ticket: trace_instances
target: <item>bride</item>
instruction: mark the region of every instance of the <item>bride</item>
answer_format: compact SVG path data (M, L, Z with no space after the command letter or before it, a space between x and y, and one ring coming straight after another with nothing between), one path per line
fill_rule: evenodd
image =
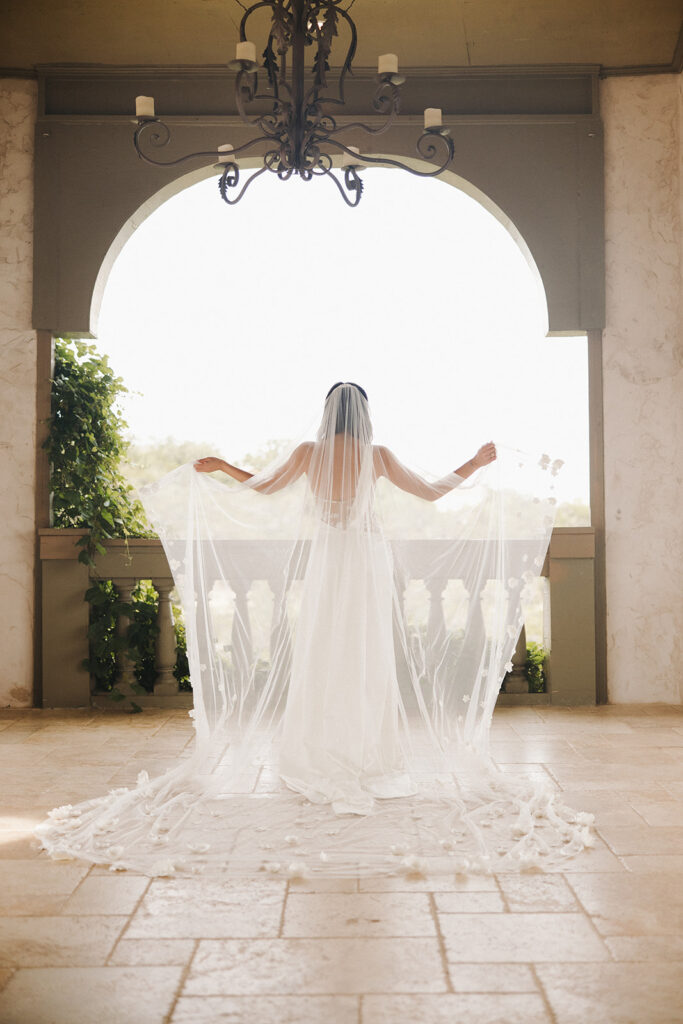
M35 831L51 856L72 856L152 874L271 871L288 875L511 870L555 865L593 844L590 816L565 806L549 782L502 773L489 755L488 740L494 707L523 623L522 596L543 565L553 524L554 478L561 464L488 443L460 468L433 482L405 467L388 448L374 444L367 394L358 384L339 382L329 390L315 441L306 441L256 475L212 456L178 468L140 494L162 541L182 604L193 693L195 743L170 771L153 779L141 771L136 784L72 807L55 808ZM230 484L208 476L216 470L229 476Z
M366 391L356 383L338 382L326 395L323 419L316 442L299 444L285 463L266 481L254 484L258 491L271 493L306 475L321 521L307 570L279 747L279 773L288 786L315 802L331 802L335 813L370 813L375 798L414 794L416 787L407 775L399 733L399 697L392 630L392 565L373 515L373 500L376 481L383 477L402 490L431 502L443 496L497 456L492 442L482 446L474 457L435 485L406 470L388 448L372 444L372 431ZM221 471L243 484L254 476L220 459L208 457L195 462L197 472Z

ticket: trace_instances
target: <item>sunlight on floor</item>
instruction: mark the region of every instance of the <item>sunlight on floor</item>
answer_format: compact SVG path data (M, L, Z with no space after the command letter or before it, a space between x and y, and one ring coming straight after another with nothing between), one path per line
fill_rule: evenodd
M0 712L0 758L4 782L0 822L3 887L0 891L0 1018L4 1024L208 1024L223 1021L265 1024L466 1024L580 1024L587 1020L668 1024L683 1018L681 915L683 911L683 708L663 705L611 705L594 708L498 708L491 731L492 754L505 771L548 777L566 796L567 803L596 814L597 843L558 872L465 876L434 880L418 877L307 881L155 878L45 858L29 831L53 805L95 797L115 785L128 784L141 767L163 766L183 748L192 731L186 712L149 710L136 716L86 710L70 712L30 710Z

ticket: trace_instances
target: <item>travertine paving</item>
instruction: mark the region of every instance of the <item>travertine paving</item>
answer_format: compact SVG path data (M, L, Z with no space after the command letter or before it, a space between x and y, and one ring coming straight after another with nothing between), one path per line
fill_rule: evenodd
M147 711L140 715L35 710L0 712L0 877L0 1020L5 1024L413 1024L586 1024L679 1024L683 1019L683 708L663 705L613 705L596 708L508 708L495 711L491 752L505 771L549 776L571 806L596 814L596 845L555 872L443 878L403 877L326 880L151 878L70 861L53 862L40 852L30 830L55 805L97 796L116 785L132 784L142 766L155 773L167 768L192 739L191 723L184 711Z

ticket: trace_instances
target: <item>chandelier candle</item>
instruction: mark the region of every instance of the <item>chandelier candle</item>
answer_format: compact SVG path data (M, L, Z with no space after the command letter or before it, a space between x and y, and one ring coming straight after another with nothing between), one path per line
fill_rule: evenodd
M385 54L378 57L378 74L398 74L398 56L394 54Z
M155 116L154 101L154 97L142 96L136 96L136 117L149 117L153 118Z
M236 47L236 60L243 60L255 63L256 61L256 48L254 43L250 42L239 42Z
M219 162L224 164L229 162L233 159L234 147L230 144L225 144L218 146Z
M426 108L424 112L424 129L437 128L442 128L442 110L439 108Z

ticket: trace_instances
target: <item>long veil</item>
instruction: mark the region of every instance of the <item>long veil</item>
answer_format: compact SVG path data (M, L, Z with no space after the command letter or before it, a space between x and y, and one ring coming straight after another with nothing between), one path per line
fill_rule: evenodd
M465 480L455 472L433 481L403 465L392 451L374 443L367 397L357 385L343 384L329 392L317 436L294 447L244 483L222 482L184 464L140 493L163 544L183 608L194 702L195 741L172 769L153 779L143 770L135 785L74 806L58 807L34 830L51 856L80 858L151 874L271 872L288 876L408 872L499 871L554 867L592 844L592 815L567 807L548 780L515 776L498 768L489 753L489 732L495 704L523 624L522 601L544 563L554 519L554 483L560 462L498 446L498 460Z

